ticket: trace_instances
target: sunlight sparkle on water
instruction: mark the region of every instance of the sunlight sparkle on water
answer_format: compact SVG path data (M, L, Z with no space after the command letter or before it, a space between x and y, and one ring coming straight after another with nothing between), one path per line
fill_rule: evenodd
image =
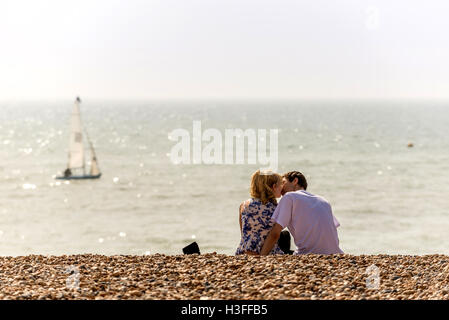
M36 185L27 183L25 184L23 184L22 187L23 189L28 190L32 190L36 189Z

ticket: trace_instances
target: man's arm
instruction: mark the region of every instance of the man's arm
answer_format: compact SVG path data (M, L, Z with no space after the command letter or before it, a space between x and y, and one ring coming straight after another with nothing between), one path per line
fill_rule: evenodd
M260 255L268 255L268 253L272 250L274 246L277 242L280 236L283 227L277 223L275 223L272 229L267 237L261 250Z
M271 219L275 222L269 234L266 239L261 251L260 255L265 255L269 254L278 240L281 232L283 228L289 224L291 220L292 210L293 204L291 196L290 197L288 193L283 196L275 210Z

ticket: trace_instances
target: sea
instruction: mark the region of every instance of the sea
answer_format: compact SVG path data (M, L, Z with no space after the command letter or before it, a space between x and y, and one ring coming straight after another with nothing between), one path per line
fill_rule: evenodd
M67 167L72 100L44 101L0 101L0 247L0 256L83 254L87 253L113 255L182 254L182 248L195 241L199 245L201 253L215 252L233 256L240 240L238 210L240 203L249 198L250 176L258 169L266 166L260 163L217 163L174 163L171 156L176 142L168 138L175 129L183 129L193 135L194 121L200 121L202 130L215 129L224 134L227 129L277 130L277 172L300 171L308 178L309 191L328 199L341 226L337 229L342 250L349 254L449 254L449 105L441 101L237 101L232 100L202 101L115 101L89 100L87 96L81 105L82 122L93 143L102 175L99 180L63 181L54 179Z

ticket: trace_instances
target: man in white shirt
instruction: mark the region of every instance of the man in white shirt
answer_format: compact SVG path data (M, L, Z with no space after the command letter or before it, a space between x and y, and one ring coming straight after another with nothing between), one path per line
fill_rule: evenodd
M340 254L344 252L339 248L339 242L337 230L339 224L333 215L330 204L322 197L307 192L307 181L303 174L297 171L287 172L283 177L284 184L282 192L283 196L278 205L272 217L275 224L266 239L260 254L267 255L278 240L282 229L287 227L294 239L295 244L297 248L293 254Z

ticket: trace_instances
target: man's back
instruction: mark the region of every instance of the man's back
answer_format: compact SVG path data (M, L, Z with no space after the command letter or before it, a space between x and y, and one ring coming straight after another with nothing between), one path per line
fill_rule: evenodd
M289 192L284 195L271 218L283 227L287 227L293 236L297 249L294 254L305 254L309 253L324 254L331 254L344 253L339 247L339 240L334 218L330 204L323 198L300 189L299 191Z

